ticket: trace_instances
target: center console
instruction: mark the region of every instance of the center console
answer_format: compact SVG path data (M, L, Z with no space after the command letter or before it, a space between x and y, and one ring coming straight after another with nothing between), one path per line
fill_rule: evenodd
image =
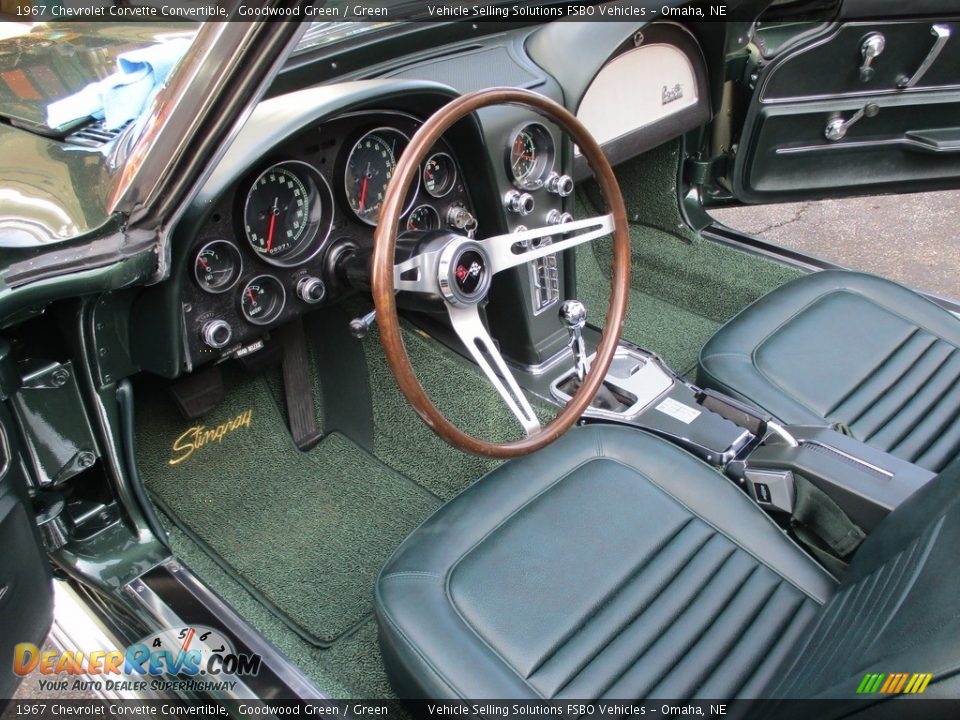
M675 373L657 355L622 341L601 389L582 421L628 424L673 442L714 467L740 486L761 507L774 516L789 517L795 509L798 476L826 495L867 533L892 510L934 477L933 473L825 426L783 426L754 407L711 390L702 390ZM598 334L585 326L586 311L577 301L566 301L561 310L561 317L571 336L567 352L542 368L518 368L522 384L551 403L564 405L578 389L594 357L586 348L597 345Z

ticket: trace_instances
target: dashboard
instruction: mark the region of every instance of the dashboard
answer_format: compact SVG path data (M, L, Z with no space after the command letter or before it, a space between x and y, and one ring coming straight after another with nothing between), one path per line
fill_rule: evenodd
M552 23L503 32L449 46L430 47L328 80L311 83L310 70L323 71L322 63L301 62L278 80L273 94L259 103L210 172L209 177L175 228L166 280L134 298L130 313L131 361L146 371L172 378L221 359L251 354L269 342L273 331L301 315L334 304L363 287L382 199L398 159L423 121L460 94L483 87L510 85L530 89L568 106L599 137L611 162L618 163L707 122L711 109L706 65L698 41L685 29L672 23ZM483 109L453 125L427 154L405 203L397 235L448 231L484 237L565 222L572 218L574 181L583 178L582 158L555 125L526 107L502 106ZM523 366L538 367L565 347L568 339L555 310L573 279L572 258L552 255L496 277L484 313L506 357Z
M309 128L277 147L222 195L198 233L189 255L188 282L184 284L185 326L190 353L196 357L257 340L264 330L338 298L349 290L337 271L337 262L346 254L370 251L383 197L397 161L421 123L417 117L398 111L348 113ZM462 167L450 145L443 139L431 149L406 200L400 232L423 232L449 228L473 232L477 223Z

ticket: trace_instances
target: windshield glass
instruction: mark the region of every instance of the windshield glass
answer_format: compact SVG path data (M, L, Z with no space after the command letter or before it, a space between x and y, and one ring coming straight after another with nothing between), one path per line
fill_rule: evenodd
M41 132L56 134L103 116L105 110L109 120L120 122L119 118L137 114L141 107L136 101L145 102L163 81L188 47L199 25L185 22L150 23L89 22L77 23L26 23L4 22L0 24L0 115ZM122 108L111 95L97 95L121 85L127 89ZM125 56L133 61L124 65L121 61Z
M312 22L295 49L294 54L300 53L336 44L342 41L362 35L369 34L381 29L399 24L393 21L367 22L324 22Z

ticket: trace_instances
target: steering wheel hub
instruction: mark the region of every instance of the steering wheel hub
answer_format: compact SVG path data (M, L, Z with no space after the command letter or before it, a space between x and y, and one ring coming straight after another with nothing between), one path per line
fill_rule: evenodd
M486 297L491 281L490 260L484 248L476 242L468 240L463 241L455 240L447 244L441 252L437 262L438 278L441 295L451 304L463 307L478 304Z

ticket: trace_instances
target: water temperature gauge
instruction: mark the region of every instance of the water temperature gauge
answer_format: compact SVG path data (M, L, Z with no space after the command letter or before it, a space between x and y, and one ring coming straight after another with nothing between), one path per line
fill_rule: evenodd
M199 286L207 292L216 294L224 292L233 286L239 278L242 268L242 259L236 246L224 240L215 240L202 246L195 257L194 264L194 276Z
M242 314L250 322L257 325L266 325L278 318L285 304L285 289L278 279L270 275L262 275L253 279L244 286L240 298Z

